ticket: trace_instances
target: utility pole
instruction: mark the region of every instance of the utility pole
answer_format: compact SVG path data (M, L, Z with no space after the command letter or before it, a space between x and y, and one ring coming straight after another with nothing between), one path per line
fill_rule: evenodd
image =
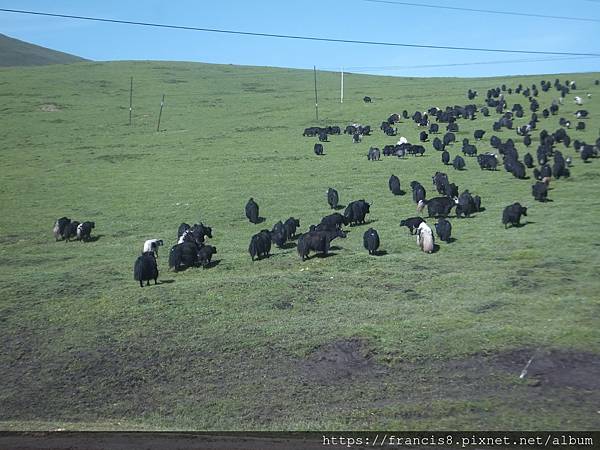
M160 124L162 112L164 104L165 94L163 94L162 99L160 105L160 109L159 113L157 129L156 131L158 132L160 129Z
M344 91L344 75L343 66L341 69L341 88L340 99L340 103L343 103Z
M132 104L133 86L133 77L131 77L130 84L130 95L129 114L129 126L133 125L132 124Z
M314 70L314 76L315 96L315 105L316 115L316 119L317 123L319 121L318 114L318 100L317 87L317 83L316 66L313 66Z

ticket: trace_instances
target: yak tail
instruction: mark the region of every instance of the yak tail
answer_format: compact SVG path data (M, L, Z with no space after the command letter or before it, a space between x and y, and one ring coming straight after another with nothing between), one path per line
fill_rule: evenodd
M423 200L420 200L417 205L417 212L420 213L422 212L426 204Z
M181 261L181 253L180 248L182 248L178 245L174 247L170 250L169 257L169 268L172 269L176 269L178 268Z
M302 235L298 238L297 245L297 251L300 257L303 259L308 253L307 245L304 238L304 235Z
M141 256L136 259L136 261L134 265L134 280L137 281L141 281L143 276L143 257Z
M249 248L248 250L252 260L256 257L258 252L257 251L256 243L254 239L252 239L250 243Z

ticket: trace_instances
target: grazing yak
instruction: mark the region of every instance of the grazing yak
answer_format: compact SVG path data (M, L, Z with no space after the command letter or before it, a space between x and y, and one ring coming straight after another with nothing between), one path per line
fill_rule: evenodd
M271 239L274 244L280 249L285 243L287 239L283 223L279 220L273 227L271 231Z
M143 281L146 281L146 286L149 286L152 279L155 281L155 286L157 283L157 279L159 274L158 267L156 262L156 258L153 252L146 252L139 256L136 260L134 266L134 280L139 281L140 287L144 287Z
M350 203L346 208L344 214L350 226L365 223L365 217L367 213L369 213L370 208L370 204L363 200L358 200Z
M485 133L485 131L479 129L474 131L474 138L477 140L481 140L483 137Z
M435 137L432 143L433 146L435 150L439 151L443 151L444 149L444 145L441 140L437 137Z
M336 209L338 205L339 199L338 191L332 188L328 188L327 194L327 198L328 204L329 204L331 209Z
M455 199L447 197L437 197L424 201L422 200L418 203L417 210L420 214L427 205L428 217L448 216L451 212L452 208L456 206L458 199Z
M343 225L349 225L350 221L347 217L339 213L333 213L333 214L323 217L320 223L322 225L321 229L327 229L331 230L336 229L341 229Z
M597 152L593 146L589 145L582 145L580 152L580 156L583 161L587 163L590 158L597 156Z
M446 146L456 141L455 133L449 132L443 136L443 142L444 146Z
M323 150L323 145L319 143L315 143L314 146L314 152L317 156L321 156L325 153L323 153L324 149Z
M420 201L425 200L426 196L426 192L424 188L420 183L416 181L412 181L410 184L412 190L413 200L417 205Z
M213 254L217 253L216 247L202 244L198 245L194 242L186 241L171 247L169 254L169 268L175 271L201 265L204 269L209 265ZM151 253L155 255L155 252L148 252Z
M70 241L71 238L75 238L77 235L77 229L80 224L78 221L72 221L65 225L62 233L62 237L66 242Z
M258 224L259 222L259 207L257 203L252 199L254 198L250 198L245 207L245 213L250 222L254 224Z
M436 172L432 178L433 185L435 186L438 193L445 195L447 194L446 189L447 185L448 187L449 182L447 174L442 172L436 171Z
M270 231L265 229L258 233L252 236L248 251L253 262L255 257L260 260L263 257L268 257L271 249L271 241L272 239Z
M401 195L402 193L399 178L395 175L391 175L388 182L390 191L395 195Z
M143 253L151 252L154 253L155 257L158 257L158 248L163 245L163 240L157 239L149 239L144 242L143 249Z
M198 246L195 242L185 241L174 246L170 249L169 256L169 268L176 271L190 267L196 266L198 261Z
M197 253L198 259L198 263L204 268L208 267L211 262L212 256L217 253L216 247L208 245L204 245L199 248Z
M469 191L465 190L458 198L458 202L456 208L456 216L459 218L463 216L469 218L472 213L476 212L476 206L473 198Z
M436 232L440 240L444 241L448 243L450 242L452 227L450 222L444 218L440 218L435 225Z
M372 101L371 97L367 96L366 95L363 99L364 102L367 103L371 103Z
M330 244L332 240L338 237L345 238L347 234L340 230L327 230L323 231L313 231L303 234L298 238L297 251L303 261L308 258L310 251L319 252L324 254L328 254L330 248Z
M372 161L379 160L380 160L380 152L379 148L374 147L370 147L370 148L367 155L368 160Z
M286 236L286 240L292 239L296 236L296 232L297 230L300 226L300 220L293 217L290 217L285 221L283 225Z
M432 253L434 249L434 240L433 233L431 229L426 222L422 222L419 226L417 230L417 242L422 251L428 253Z
M472 157L477 156L477 149L475 145L469 144L468 143L463 145L462 151L465 156L469 156Z
M85 241L89 241L91 238L91 232L95 227L95 222L86 221L78 225L76 231L77 239L83 242Z
M409 232L411 235L415 234L415 231L424 220L420 217L410 217L412 218L405 219L400 222L400 227L405 226L408 228Z
M450 160L450 155L448 151L444 150L443 149L442 156L442 162L444 165L448 165Z
M458 155L453 159L452 166L453 166L455 170L463 170L465 167L465 162L463 158Z
M524 156L524 162L527 168L533 168L534 166L534 161L532 156L530 153L526 153Z
M521 216L527 216L527 208L520 205L521 204L517 202L513 204L508 206L503 210L502 221L506 229L510 223L513 226L519 226L520 222Z
M53 231L54 236L56 241L63 239L66 227L70 224L71 220L69 218L65 217L60 217L62 218L57 219L54 226Z
M177 237L178 241L179 241L182 235L192 227L189 224L185 223L181 223L179 227L178 228Z
M538 181L533 185L532 186L532 194L534 198L536 201L545 202L547 199L548 191L548 187L546 183L539 181Z
M376 230L370 227L363 235L363 244L365 249L367 249L370 255L374 255L378 248L379 248L380 242L379 236Z
M206 237L212 238L212 228L206 226L202 223L198 224L195 224L191 227L190 227L185 231L181 235L178 240L178 244L185 242L192 242L199 246L203 244ZM181 224L179 228L180 230L183 229L185 224Z

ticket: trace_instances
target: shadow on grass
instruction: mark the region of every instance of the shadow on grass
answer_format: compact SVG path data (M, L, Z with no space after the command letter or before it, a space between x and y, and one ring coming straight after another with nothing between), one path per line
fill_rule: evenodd
M287 242L280 247L277 248L282 249L284 250L287 249L296 248L296 243L292 242Z
M445 242L448 244L455 242L456 242L457 239L453 237L451 237Z
M521 228L527 226L525 225L534 224L537 222L531 221L525 221L524 223L520 223L515 225L513 225L507 228Z
M173 279L167 279L165 280L161 280L159 281L159 285L166 284L171 284L175 282L175 280Z
M308 258L309 259L317 258L322 259L328 258L337 254L329 251L327 254L323 253L317 253L313 255Z
M273 257L274 255L273 253L269 253L269 254L258 257L255 258L253 262L259 261Z
M105 236L101 234L96 234L98 235L90 236L90 238L82 242L95 242L99 240L101 238Z
M376 257L383 256L384 256L388 254L389 253L385 250L378 250L374 252L373 252L372 256L378 256Z
M218 259L212 261L205 266L202 267L205 269L209 269L215 267L219 265L221 261L222 260Z

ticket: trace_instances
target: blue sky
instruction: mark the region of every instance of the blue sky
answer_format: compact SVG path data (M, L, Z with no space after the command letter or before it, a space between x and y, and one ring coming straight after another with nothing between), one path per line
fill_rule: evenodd
M249 1L156 1L109 0L97 1L65 0L0 0L0 7L48 12L233 30L360 40L414 43L436 45L572 52L600 53L600 23L485 14L376 3L361 0ZM407 76L483 76L592 71L600 71L600 58L548 60L561 57L387 47L287 40L139 27L0 13L0 33L30 42L95 60L171 60L281 67L335 69L343 66L355 72ZM417 3L600 19L600 1L588 0L482 2L474 0L412 0ZM456 66L432 67L448 64L461 64Z

